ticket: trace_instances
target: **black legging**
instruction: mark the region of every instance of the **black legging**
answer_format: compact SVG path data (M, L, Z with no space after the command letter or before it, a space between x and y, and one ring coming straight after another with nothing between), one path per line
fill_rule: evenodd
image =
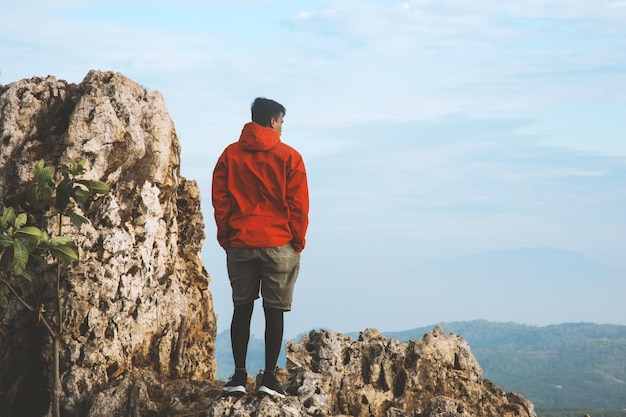
M252 301L251 303L235 306L230 330L231 336L231 345L236 369L242 370L246 368L246 361L248 345L250 334L250 325L254 304ZM284 326L284 311L279 309L264 307L265 317L265 372L274 372L282 345Z

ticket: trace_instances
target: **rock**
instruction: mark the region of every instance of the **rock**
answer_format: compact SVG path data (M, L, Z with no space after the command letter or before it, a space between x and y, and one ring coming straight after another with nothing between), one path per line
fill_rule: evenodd
M279 417L310 416L401 417L409 416L432 417L468 417L472 416L507 417L536 417L533 404L517 394L507 394L487 380L483 379L481 368L471 352L468 344L459 336L453 334L445 335L439 326L419 340L406 343L386 338L374 329L367 329L360 334L359 340L353 341L347 336L323 330L310 332L298 342L287 342L287 369L278 375L290 396L279 400L256 399L249 394L238 400L228 397L217 398L208 409L206 416L275 416Z
M214 346L216 326L208 275L199 256L205 236L198 185L180 176L180 145L162 95L145 89L118 73L91 71L78 86L52 77L27 79L4 86L0 91L0 201L13 205L20 184L29 179L35 162L41 159L54 166L86 158L88 170L84 178L103 181L111 186L113 192L93 202L84 214L92 221L77 232L64 223L64 234L72 236L80 248L80 263L65 270L62 282L62 322L61 351L62 407L66 416L118 415L112 409L128 409L130 398L136 397L146 410L155 410L146 399L151 388L143 374L157 375L157 379L191 378L213 380L215 376ZM49 400L46 390L51 358L49 338L36 325L34 318L13 300L9 308L1 313L4 330L0 335L0 409L23 412L21 398L30 396L38 411L46 408ZM37 305L36 297L41 297L51 318L55 316L54 274L49 272L27 297ZM50 217L48 230L58 230L58 220ZM47 382L34 391L32 382L42 378Z

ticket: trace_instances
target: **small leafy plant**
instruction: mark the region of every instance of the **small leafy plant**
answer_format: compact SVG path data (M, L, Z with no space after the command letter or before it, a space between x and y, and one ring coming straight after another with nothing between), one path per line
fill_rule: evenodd
M41 160L34 164L32 182L25 187L25 205L28 212L21 211L13 207L5 207L0 218L0 310L6 309L9 304L9 296L13 296L25 307L38 316L38 323L42 323L53 341L53 359L52 416L60 417L60 397L61 391L59 361L60 340L63 333L60 285L62 266L68 266L79 261L79 250L75 242L69 237L63 235L63 220L66 215L74 227L80 231L82 225L89 222L87 218L77 212L75 208L84 208L98 195L103 195L111 192L109 186L101 181L81 179L86 172L84 160L61 166L58 173L54 167L45 165L45 161ZM23 285L30 283L36 275L33 267L47 263L50 257L56 261L57 268L56 281L56 306L57 316L53 319L48 316L44 305L34 306L29 303L24 295ZM29 219L45 214L58 216L58 229L56 234L29 223Z

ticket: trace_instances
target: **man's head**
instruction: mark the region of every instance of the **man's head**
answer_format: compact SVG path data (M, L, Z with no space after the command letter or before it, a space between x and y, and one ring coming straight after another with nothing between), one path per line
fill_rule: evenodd
M255 122L261 125L272 129L278 132L279 136L282 132L282 128L283 118L286 112L285 107L276 101L260 97L255 99L251 107L252 119Z

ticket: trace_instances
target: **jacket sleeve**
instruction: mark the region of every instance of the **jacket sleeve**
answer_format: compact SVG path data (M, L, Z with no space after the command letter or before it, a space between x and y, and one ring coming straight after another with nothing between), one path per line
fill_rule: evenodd
M224 152L218 160L213 173L212 188L212 204L214 208L214 213L217 229L217 240L222 248L228 249L229 245L229 239L231 232L229 224L229 218L231 214L231 206L232 202L230 194L228 190L228 169Z
M308 184L306 170L301 156L297 155L287 179L287 201L289 208L290 216L289 225L292 236L291 244L298 253L304 249L306 242L305 237L308 226L309 202Z

